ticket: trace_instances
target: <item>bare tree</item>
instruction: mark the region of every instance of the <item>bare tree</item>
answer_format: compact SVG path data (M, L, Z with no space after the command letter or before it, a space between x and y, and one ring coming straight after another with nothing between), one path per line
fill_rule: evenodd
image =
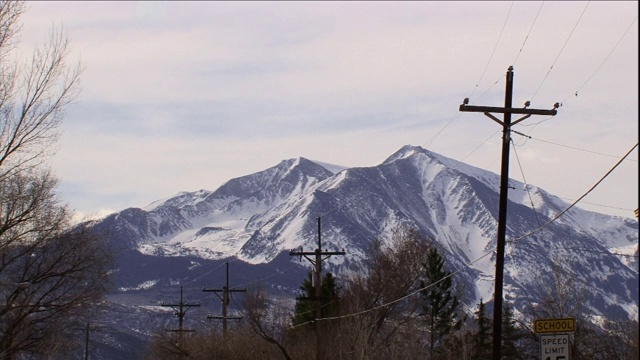
M422 270L422 264L428 251L433 244L413 229L396 229L387 243L377 240L372 243L366 273L354 276L345 283L341 305L342 311L347 314L359 314L337 320L335 341L341 344L339 346L345 357L353 359L403 358L413 354L416 358L424 349L421 339L425 337L424 330L419 321L420 306L416 296L408 296L417 291Z
M81 228L71 231L67 231L43 241L23 246L14 246L2 254L11 256L11 263L2 273L5 283L0 300L0 345L1 353L7 358L20 351L41 352L51 352L56 340L69 344L68 339L60 339L61 333L83 323L83 316L105 293L110 283L107 275L111 265L110 252L104 241Z
M270 304L267 295L260 289L249 292L245 298L245 315L251 329L265 341L276 346L279 350L285 359L292 359L290 352L285 343L287 336L287 331L290 326L289 320L291 317L290 311L280 304Z
M527 301L524 313L524 325L523 329L529 333L528 341L534 343L524 344L520 348L521 353L537 347L538 336L534 334L533 325L536 319L575 318L575 330L572 334L571 352L575 358L601 358L596 355L599 351L598 346L599 331L596 325L592 323L593 315L587 304L588 294L586 284L581 282L572 273L570 269L566 269L561 260L557 258L552 258L551 269L540 270L535 278L537 283L539 292L534 296L530 296ZM526 338L521 342L527 342Z
M64 115L64 110L79 94L79 80L82 69L81 65L69 66L67 60L70 50L70 41L61 30L53 30L46 44L34 50L31 60L22 60L12 56L17 42L16 37L20 29L20 16L25 12L25 4L21 1L0 1L0 180L16 172L29 171L46 161L51 152L52 146L58 138L58 127Z
M71 344L64 336L76 321L84 323L80 316L105 293L108 285L107 276L111 263L110 251L102 240L82 227L71 229L71 215L66 205L61 203L55 192L58 182L46 165L59 134L58 127L64 115L64 110L78 95L81 66L68 66L69 42L63 32L54 30L46 43L34 51L30 59L23 61L15 54L20 26L20 17L25 11L25 3L21 1L0 1L0 359L12 359L22 352L47 353L62 350Z

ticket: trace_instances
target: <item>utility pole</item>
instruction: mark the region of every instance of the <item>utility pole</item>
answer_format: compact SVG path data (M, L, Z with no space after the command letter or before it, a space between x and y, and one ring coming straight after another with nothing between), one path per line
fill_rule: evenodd
M183 298L183 285L180 288L180 302L177 304L168 304L162 303L161 306L167 307L171 307L175 310L174 315L178 316L179 324L178 329L172 329L167 331L174 332L178 332L179 336L179 344L182 345L183 341L183 332L193 332L196 330L187 330L183 329L183 321L187 310L191 307L199 307L201 304L192 304L184 303Z
M502 126L503 130L502 155L499 204L495 281L493 328L493 360L501 360L501 345L503 289L504 251L505 246L508 184L510 138L511 127L533 115L544 115L555 116L560 103L555 103L552 110L528 109L529 101L526 102L524 108L512 108L513 84L513 67L510 66L506 74L505 107L468 106L469 98L464 99L458 110L464 112L481 112ZM511 114L521 114L525 116L511 122ZM500 120L490 113L504 113L504 121Z
M90 326L90 322L88 319L86 327L85 346L85 355L84 359L87 360L89 359L89 348L90 332L91 328Z
M325 360L326 358L323 352L324 349L322 345L322 333L320 326L321 321L319 321L322 317L321 309L322 305L321 297L322 267L322 261L334 255L346 255L345 251L336 251L332 252L326 251L322 252L321 231L321 218L317 217L318 235L318 246L316 250L312 252L297 251L290 251L290 255L304 257L315 266L314 281L314 286L316 309L315 307L317 345L316 358L318 360ZM307 256L311 256L315 255L315 260ZM326 256L324 259L321 257Z
M89 359L90 339L90 335L91 331L98 331L105 332L104 327L100 326L101 327L93 327L91 324L90 320L87 320L86 327L84 328L75 328L72 330L85 331L85 340L84 359L87 360Z
M221 289L209 289L203 288L202 292L213 292L221 299L222 305L222 316L216 316L208 315L206 319L218 319L223 321L223 336L226 340L227 334L227 320L239 320L243 317L231 317L227 315L227 307L229 303L229 294L235 292L246 292L246 289L231 289L229 286L229 264L227 260L226 265L226 285ZM222 291L222 298L217 294Z

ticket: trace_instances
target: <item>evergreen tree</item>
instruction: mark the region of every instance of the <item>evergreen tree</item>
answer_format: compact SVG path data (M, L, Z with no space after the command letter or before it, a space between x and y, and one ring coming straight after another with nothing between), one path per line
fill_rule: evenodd
M309 271L308 276L300 287L302 295L296 299L295 312L295 316L293 320L294 325L310 322L316 318L316 301L315 290L312 279L314 275ZM340 296L339 295L340 290L336 282L336 278L329 272L322 278L321 287L321 316L324 317L334 316L338 314Z
M444 270L444 258L438 253L437 249L433 248L428 253L426 262L423 263L424 279L420 283L422 299L422 304L429 331L429 347L430 359L434 359L438 352L438 348L452 329L456 329L460 327L461 323L458 317L457 311L460 304L458 298L453 293L451 277L451 273Z
M475 313L476 318L475 318L477 329L473 339L473 359L480 360L487 360L491 359L492 353L492 333L491 322L486 314L485 307L482 298Z
M524 357L518 349L518 342L523 337L522 333L516 324L513 312L510 306L506 302L505 304L502 316L502 341L501 348L502 358L512 360L523 359Z

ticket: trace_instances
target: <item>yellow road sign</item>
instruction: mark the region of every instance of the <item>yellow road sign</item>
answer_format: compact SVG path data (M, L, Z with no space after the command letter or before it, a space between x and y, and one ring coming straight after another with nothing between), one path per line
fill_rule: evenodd
M571 332L575 331L575 320L572 318L564 318L560 319L541 319L535 320L534 329L535 333L558 333Z

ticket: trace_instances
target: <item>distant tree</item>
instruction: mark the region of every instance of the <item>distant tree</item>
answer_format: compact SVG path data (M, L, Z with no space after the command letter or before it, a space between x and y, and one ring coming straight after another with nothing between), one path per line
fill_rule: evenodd
M603 345L600 354L601 358L606 358L622 360L640 359L639 346L639 330L638 321L618 321L616 322L608 320L604 322L601 334L597 341Z
M481 298L477 309L474 314L477 328L473 338L474 346L473 359L480 360L487 360L491 359L492 353L492 333L491 322L486 313L485 306Z
M429 345L430 359L435 359L438 354L438 348L446 337L450 334L452 330L459 328L461 324L458 314L458 309L460 302L455 294L452 285L451 273L444 270L444 259L434 247L428 252L426 261L423 264L423 279L420 284L421 289L423 311L429 330Z
M312 280L313 274L309 271L308 276L300 287L302 294L296 299L295 314L293 321L293 325L299 325L305 323L311 323L316 317L316 307L317 305L314 285ZM334 276L329 272L322 278L321 287L320 310L322 318L338 315L339 312L340 298L340 289Z
M503 359L513 360L524 359L523 352L519 345L520 341L524 335L517 323L514 317L513 310L506 301L504 304L502 316L502 338L501 351Z

